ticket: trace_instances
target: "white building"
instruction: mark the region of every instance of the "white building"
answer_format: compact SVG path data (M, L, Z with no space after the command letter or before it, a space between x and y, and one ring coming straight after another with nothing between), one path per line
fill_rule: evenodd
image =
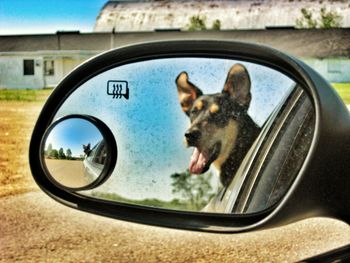
M38 52L10 52L0 55L0 87L7 89L32 89L48 87L55 87L60 80L75 67L95 53L87 52L70 52L40 51Z
M308 63L330 82L350 82L350 28L334 29L325 30L321 29L310 30L280 29L235 30L229 30L215 31L211 30L199 31L188 31L130 32L100 32L79 34L79 32L58 32L57 34L39 35L0 36L0 89L30 89L54 87L76 66L87 59L105 50L131 44L150 41L178 39L206 39L244 41L267 45L300 58Z
M55 87L61 79L76 66L87 59L105 50L130 44L148 41L176 39L214 39L246 41L270 46L298 57L304 60L317 70L327 79L332 82L350 82L350 1L323 0L319 1L293 0L205 0L201 0L115 1L111 0L103 6L100 13L96 19L94 33L82 34L78 32L61 32L49 35L0 36L0 89L30 89L50 87ZM322 7L341 15L343 29L323 30L294 30L296 19L301 18L301 9L305 8L311 11L316 19ZM199 16L205 23L209 30L216 19L220 21L221 31L208 30L195 32L181 31L187 28L192 16Z
M73 32L64 34L60 33L53 35L32 35L10 36L0 36L0 89L33 89L49 87L55 87L62 78L76 66L92 56L104 50L110 48L103 44L105 39L99 42L99 37L88 35L81 38L78 32ZM96 45L90 45L89 41L97 42L98 50L94 49Z

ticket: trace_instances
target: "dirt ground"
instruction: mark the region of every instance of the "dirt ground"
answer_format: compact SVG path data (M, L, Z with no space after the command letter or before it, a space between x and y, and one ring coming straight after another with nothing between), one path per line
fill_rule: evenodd
M28 192L38 189L31 176L28 161L28 151L32 130L42 107L43 103L39 102L0 101L0 197Z
M25 262L75 262L123 262L127 263L136 262L144 263L151 262L194 262L198 263L211 262L295 262L340 246L350 243L350 227L344 223L335 220L318 218L301 221L290 225L273 229L239 234L213 234L169 229L129 223L93 215L65 207L51 199L41 192L29 192L29 193L0 198L0 263Z
M85 186L89 184L89 180L84 174L84 170L83 161L75 160L76 161L68 160L63 160L45 159L46 165L50 173L56 181L64 185L71 187L81 187Z
M350 228L347 224L335 220L319 218L306 220L275 229L238 234L212 234L196 232L175 230L129 223L93 215L70 209L56 202L39 190L31 176L28 163L28 148L31 132L41 107L42 103L16 102L0 102L0 240L0 262L139 262L294 262L350 243Z

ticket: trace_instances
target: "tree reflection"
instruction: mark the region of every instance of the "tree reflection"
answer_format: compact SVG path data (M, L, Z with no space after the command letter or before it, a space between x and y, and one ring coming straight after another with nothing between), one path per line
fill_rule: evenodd
M188 203L189 210L199 211L206 205L215 194L212 186L210 183L212 177L212 173L208 173L200 175L201 176L195 175L191 175L188 169L184 172L180 173L175 173L170 176L173 181L171 185L173 187L172 194L180 194L184 202Z

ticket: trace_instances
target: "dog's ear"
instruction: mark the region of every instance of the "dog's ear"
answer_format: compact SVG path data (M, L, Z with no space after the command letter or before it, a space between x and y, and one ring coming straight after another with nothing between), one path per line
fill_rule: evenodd
M237 101L237 103L248 108L251 100L251 95L250 91L251 83L249 75L247 70L243 65L239 64L234 64L236 65L232 66L228 73L224 87L222 92L227 93L233 98Z
M177 88L179 101L183 111L188 115L189 115L190 110L192 107L194 101L203 94L201 90L199 89L193 84L188 80L188 75L186 72L182 72L177 76L176 81Z

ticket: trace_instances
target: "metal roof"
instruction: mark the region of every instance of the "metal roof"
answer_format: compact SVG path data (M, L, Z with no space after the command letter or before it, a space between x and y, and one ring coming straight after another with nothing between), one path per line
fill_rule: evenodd
M350 28L345 28L341 29L336 29L320 30L322 29L310 30L279 29L263 30L243 30L215 31L177 32L173 31L151 32L98 33L60 32L56 34L4 36L0 36L0 54L22 52L69 51L92 51L97 52L107 50L113 48L136 43L160 40L181 39L206 39L225 40L246 41L270 46L293 55L303 57L314 57L318 58L333 57L345 57L350 58Z
M301 10L304 8L312 12L312 18L318 20L320 17L321 8L325 8L327 12L334 12L341 17L341 27L350 27L350 3L346 0L270 0L160 0L154 1L109 1L102 8L96 20L94 31L99 32L105 31L109 32L113 31L120 32L154 31L158 29L185 29L189 27L191 18L199 16L202 20L207 28L212 28L213 24L216 20L220 21L221 29L225 30L242 29L262 29L273 26L295 26L297 20L303 17Z

